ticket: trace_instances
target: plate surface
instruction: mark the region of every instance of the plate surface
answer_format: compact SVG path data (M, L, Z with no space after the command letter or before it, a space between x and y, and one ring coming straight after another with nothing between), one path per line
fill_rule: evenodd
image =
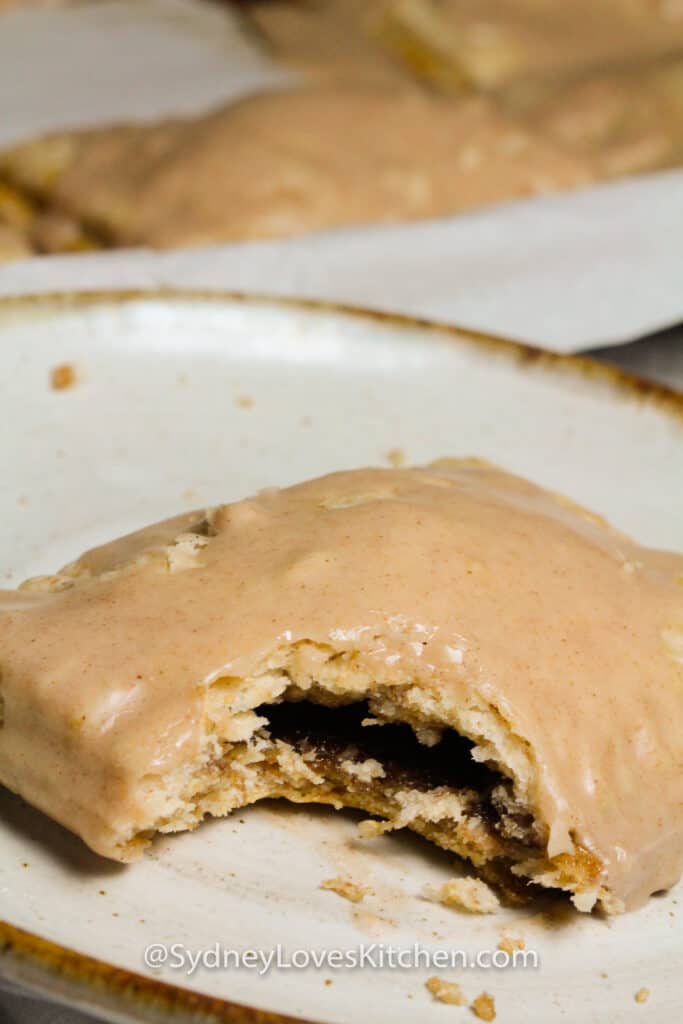
M0 305L0 471L3 527L0 540L2 586L13 587L28 574L52 570L85 548L157 518L336 469L386 463L392 448L418 463L442 455L480 454L592 507L647 544L683 549L683 401L620 383L606 371L531 353L452 330L323 308L235 297L166 295L53 299ZM453 876L454 859L407 835L358 840L355 814L266 804L157 843L141 863L125 869L91 855L78 840L3 790L0 794L0 919L105 962L188 989L267 1010L328 1022L468 1019L467 1010L438 1005L423 986L431 973L459 981L469 999L485 990L494 995L500 1022L534 1024L674 1019L683 999L681 887L652 901L641 912L609 920L505 910L486 919L450 911L420 898L423 886ZM390 969L290 968L211 968L212 955L193 971L171 964L205 950L275 950L288 961L295 951L356 950L364 944L405 949L493 951L504 933L523 938L540 966ZM5 973L73 999L72 992L29 956L22 969L5 957ZM375 892L357 906L318 888L321 879L347 874ZM113 1019L127 1019L123 975L109 981L105 1012ZM147 969L142 953L151 943L179 944L162 970ZM61 391L50 388L50 370L65 362L76 366L77 386ZM101 1009L104 999L86 987L77 998ZM213 1004L219 1019L244 1019L219 1004ZM159 1019L158 1010L140 1007L136 1019ZM651 991L647 1003L636 1003L633 995L644 985ZM175 1020L197 1019L186 1004Z

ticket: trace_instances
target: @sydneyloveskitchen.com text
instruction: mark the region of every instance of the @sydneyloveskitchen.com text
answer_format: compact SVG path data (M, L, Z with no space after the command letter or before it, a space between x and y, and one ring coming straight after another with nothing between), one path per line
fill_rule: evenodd
M417 943L406 946L396 946L378 942L363 943L351 948L288 948L280 944L267 949L236 949L217 942L210 946L193 949L180 942L168 943L153 943L144 948L143 962L148 969L179 971L190 977L199 971L250 970L264 976L274 970L438 970L459 968L488 970L537 969L540 963L537 951L529 949L514 949L509 952L500 948L471 951L453 948L430 948Z

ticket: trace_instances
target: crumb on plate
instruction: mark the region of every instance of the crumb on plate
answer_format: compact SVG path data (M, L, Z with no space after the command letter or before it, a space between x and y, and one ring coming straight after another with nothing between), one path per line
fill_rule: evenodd
M457 983L446 980L437 976L432 976L425 981L425 986L432 995L435 1000L442 1003L452 1005L464 1005L466 999L460 987Z
M382 835L391 830L391 822L385 820L365 819L358 823L357 827L357 831L360 838L375 838Z
M407 460L405 449L398 447L389 450L386 456L388 461L392 467L397 468L404 466Z
M637 1003L645 1003L648 999L650 994L650 990L646 987L642 987L635 993L634 998Z
M427 887L424 894L447 907L456 907L472 913L481 914L495 913L501 907L498 898L491 888L481 879L466 877L451 879L438 888Z
M72 388L75 386L77 379L76 369L74 365L70 363L56 365L51 371L50 376L50 385L53 390L64 390Z
M516 950L525 950L525 943L523 939L509 936L503 936L498 944L498 949L507 953L511 956Z
M484 991L473 1001L470 1007L475 1016L484 1021L493 1021L496 1016L495 1003L493 997Z
M332 891L351 902L358 903L362 901L365 896L369 894L370 890L350 880L339 877L327 879L321 882L320 887L322 889Z

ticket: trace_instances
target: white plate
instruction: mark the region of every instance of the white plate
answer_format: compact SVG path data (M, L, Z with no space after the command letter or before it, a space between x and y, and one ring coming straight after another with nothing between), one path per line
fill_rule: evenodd
M0 479L2 487L0 561L6 587L27 575L52 569L90 545L177 510L232 499L268 484L285 484L332 469L385 462L390 449L402 448L415 463L443 454L481 454L593 507L646 543L683 549L683 402L655 390L630 387L607 371L426 325L334 310L240 298L128 295L0 305ZM554 928L524 912L504 911L488 919L459 914L419 898L423 885L452 875L453 858L407 836L357 841L354 814L264 805L156 844L142 863L123 869L92 856L76 839L4 791L0 797L0 917L15 927L121 968L237 1003L326 1022L445 1021L468 1012L436 1004L423 987L429 973L457 979L468 996L492 992L501 1024L673 1020L683 998L680 910L674 890L635 914L607 921L578 915ZM342 950L373 942L404 948L494 950L506 929L540 957L538 969L272 970L263 977L248 969L148 970L142 952L149 943L178 943L195 952L220 944L227 949ZM139 983L4 928L4 973L119 1019L158 1020L164 1007L174 1004L177 1020L252 1020L219 1003L206 1003ZM357 907L318 887L321 879L345 873L372 886L376 894ZM52 366L74 362L80 379L74 389L55 392L48 384ZM647 1004L635 1003L634 993L644 985L652 991Z

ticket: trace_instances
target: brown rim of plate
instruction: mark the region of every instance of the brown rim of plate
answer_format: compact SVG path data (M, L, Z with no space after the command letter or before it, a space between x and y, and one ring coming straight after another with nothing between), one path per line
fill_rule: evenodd
M331 313L395 327L400 330L417 329L477 348L484 348L523 366L544 368L573 373L608 386L625 396L654 405L683 422L683 392L583 355L557 353L534 345L442 321L329 301L288 297L265 293L215 289L189 289L160 287L147 289L125 289L30 293L14 296L0 296L0 318L12 311L62 309L94 306L106 303L123 303L164 299L184 301L240 303L319 313Z
M146 1022L177 1021L182 1024L303 1024L303 1019L262 1011L147 977L114 966L0 921L0 974L40 994L95 1012ZM214 290L159 289L30 294L0 298L0 330L3 315L14 311L80 308L108 303L121 303L165 299L185 301L220 301L280 307L284 309L337 314L403 329L418 329L491 351L524 366L555 369L595 380L636 401L651 403L683 424L683 394L583 356L557 354L527 344L431 320L320 301L283 298L264 294Z
M104 1018L149 1024L255 1024L307 1024L303 1019L261 1010L197 992L123 969L55 943L0 920L0 976L22 987L28 997L46 998L86 1013L93 1013Z

